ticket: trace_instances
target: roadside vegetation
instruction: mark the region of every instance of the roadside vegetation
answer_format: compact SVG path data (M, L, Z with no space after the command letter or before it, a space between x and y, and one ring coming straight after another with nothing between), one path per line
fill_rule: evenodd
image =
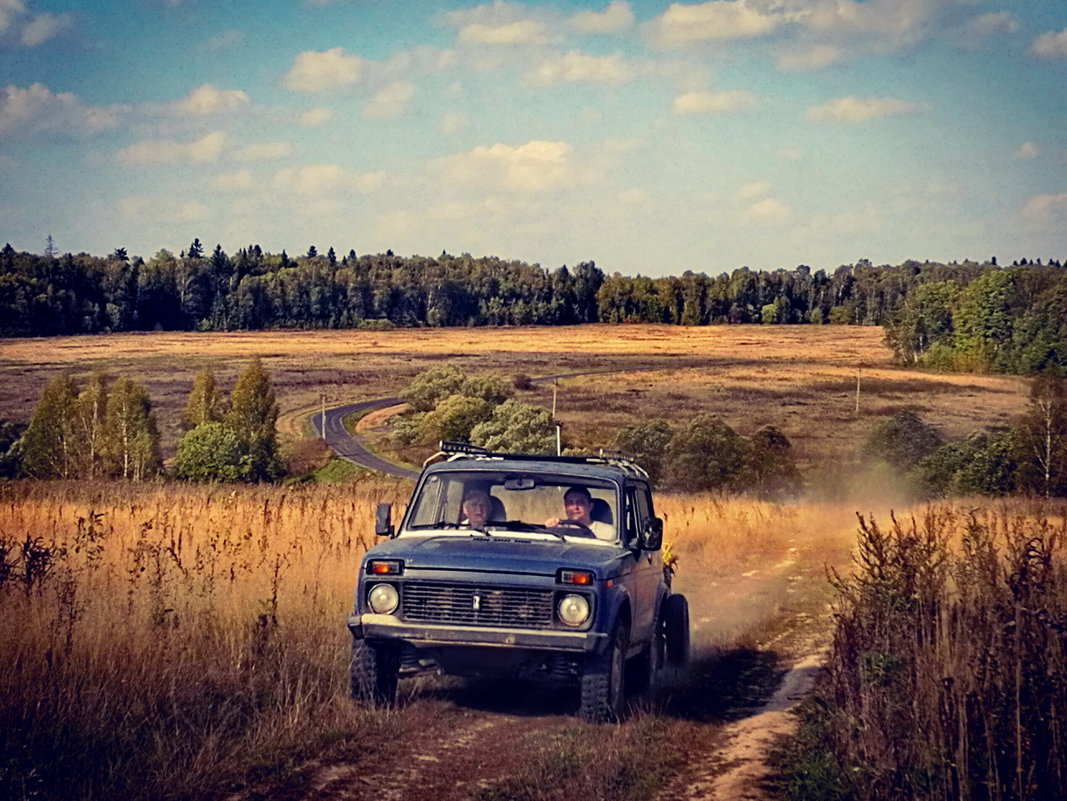
M1064 510L1016 501L982 506L936 505L914 519L860 520L854 572L834 577L836 627L826 669L816 695L804 706L798 738L780 754L780 785L797 801L841 799L1046 799L1067 797L1067 763L1064 758L1067 657L1063 633L1067 612L1067 571Z
M863 452L868 463L881 463L905 478L919 497L1004 496L1017 494L1044 497L1067 497L1067 397L1064 378L1042 373L1030 382L1028 409L1008 425L973 431L960 440L947 440L936 427L925 422L913 409L902 409L875 426Z

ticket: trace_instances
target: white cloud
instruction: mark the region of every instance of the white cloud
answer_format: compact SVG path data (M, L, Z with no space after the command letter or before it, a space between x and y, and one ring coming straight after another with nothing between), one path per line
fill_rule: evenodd
M585 175L573 163L571 146L565 142L534 141L518 146L499 144L477 147L468 152L439 159L435 165L446 183L475 183L483 181L516 192L541 192L563 187L585 179Z
M293 66L283 79L283 84L291 90L306 92L324 92L353 84L359 80L365 68L365 61L358 56L345 54L343 48L337 47L323 52L313 51L305 51L296 56Z
M791 209L782 201L774 197L769 197L757 201L745 209L743 216L750 221L764 223L781 221L792 215Z
M226 134L216 131L191 142L183 143L170 140L148 140L136 143L119 151L117 157L120 162L128 166L150 166L170 164L204 164L218 161L226 147Z
M743 207L741 214L746 221L757 223L768 223L781 221L791 216L793 212L786 204L773 194L773 186L767 181L753 181L741 185L737 190L736 199Z
M22 0L0 0L0 34L6 33L11 28L15 21L27 13L27 9Z
M293 154L294 148L291 143L283 141L252 144L239 149L233 153L233 158L238 161L245 162L272 160L285 158Z
M798 148L786 147L778 151L779 158L788 161L797 161L802 157L802 153Z
M446 112L442 117L440 123L440 128L441 132L450 135L458 132L468 127L470 123L468 118L464 114L456 112Z
M35 83L24 89L9 85L0 90L0 134L21 131L31 133L57 133L70 136L90 134L117 127L123 107L95 107L86 105L72 93L54 93L41 83Z
M1061 226L1067 223L1067 193L1059 194L1045 194L1034 196L1027 201L1022 210L1022 216L1028 222L1038 227L1055 226Z
M618 85L631 80L636 73L623 59L620 54L604 57L589 56L574 51L543 62L528 75L528 83L533 86L544 87L567 83L604 83Z
M879 118L919 113L930 109L927 104L911 102L892 97L871 98L841 97L808 109L806 115L809 120L821 122L860 123Z
M1027 141L1027 142L1022 143L1012 156L1016 159L1020 159L1027 160L1036 158L1039 154L1039 148L1032 142Z
M649 23L648 30L651 40L661 47L677 47L708 42L761 37L773 32L784 19L780 13L765 13L757 2L750 0L713 0L701 4L693 5L673 4L659 17Z
M521 44L542 44L551 41L546 26L541 22L534 20L522 20L514 22L494 25L474 23L462 27L458 33L458 41L465 44L512 45Z
M133 196L120 199L118 205L121 215L134 221L139 224L150 223L163 223L169 225L176 223L189 223L201 221L208 217L208 209L203 203L189 200L182 200L166 197Z
M548 22L551 16L542 11L536 11L525 5L504 0L494 0L483 5L442 14L442 21L457 30L457 41L471 45L511 45L548 43L558 38L551 33Z
M574 28L588 33L599 34L619 33L630 28L634 22L634 16L629 3L624 0L614 0L602 12L580 12L571 17L570 22Z
M57 15L45 12L34 15L23 27L20 36L20 43L27 47L36 47L56 37L73 25L73 19L72 15L65 13Z
M11 33L23 47L36 47L53 39L73 26L74 16L69 13L54 14L49 12L35 12L22 0L0 0L0 35Z
M861 3L854 0L814 0L806 5L794 19L812 31L839 36L861 36L873 39L887 46L896 47L921 38L928 30L947 4L941 0L865 0Z
M767 8L777 12L782 22L789 25L796 36L795 50L779 57L779 65L785 70L806 70L820 68L844 59L893 52L916 44L934 35L946 35L968 46L994 34L1010 31L1015 20L1007 13L988 14L973 18L961 25L956 23L962 13L957 9L971 0L790 0L775 2L768 1Z
M319 164L279 170L275 175L272 182L276 189L291 192L306 197L318 196L324 193L333 193L356 192L363 194L369 194L384 186L386 175L382 172L357 173L335 164Z
M255 185L254 177L249 170L240 170L232 173L223 173L216 175L212 182L214 187L221 191L242 191L250 189Z
M840 47L829 44L817 44L788 51L779 55L777 62L780 69L791 72L802 71L811 71L825 68L841 61L845 57L845 53Z
M211 84L204 84L191 91L189 95L175 102L174 107L178 112L194 116L203 116L227 112L232 112L247 106L250 101L246 92L239 90L225 90Z
M404 81L395 81L382 88L365 106L363 110L363 116L372 119L390 119L399 117L405 112L415 90L413 85Z
M320 108L311 109L301 114L299 121L302 126L309 127L315 127L323 125L332 120L334 114L332 110L327 108L319 107Z
M715 93L709 92L695 91L682 94L674 99L672 107L675 114L698 114L735 112L750 108L755 105L755 99L750 93L742 91L732 91Z
M1046 32L1035 38L1029 49L1030 54L1038 58L1048 59L1057 58L1067 58L1067 28L1057 32Z
M752 201L765 198L772 193L772 186L769 182L763 181L756 181L744 184L739 187L737 194L738 198L742 201Z

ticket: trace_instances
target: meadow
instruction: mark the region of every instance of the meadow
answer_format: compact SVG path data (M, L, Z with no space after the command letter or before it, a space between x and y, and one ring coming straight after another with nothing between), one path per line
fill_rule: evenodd
M0 491L0 796L18 798L220 798L252 785L297 782L310 762L343 761L356 769L387 760L384 744L441 724L418 702L399 712L360 710L347 698L347 632L344 626L359 556L371 542L373 506L381 500L403 505L411 484L367 477L343 485L233 486L104 483L6 482ZM656 497L671 547L681 560L677 586L690 596L702 646L725 650L789 620L803 628L797 610L825 600L824 563L848 569L848 549L856 542L856 511L887 516L889 503L906 504L888 476L860 474L854 465L871 425L901 407L914 408L949 437L1009 421L1026 408L1027 382L1015 377L926 373L894 367L879 328L828 326L724 326L708 328L594 325L551 329L520 328L207 334L171 333L0 340L0 416L27 421L45 381L64 370L84 379L93 369L129 375L145 383L159 414L166 452L172 453L192 374L209 365L226 388L252 355L260 355L271 374L282 413L278 427L289 444L311 441L305 418L325 399L335 404L394 395L418 372L446 359L470 371L533 376L588 373L558 382L558 414L572 443L609 445L617 427L657 415L677 426L698 412L717 412L742 435L774 423L790 437L809 482L808 500L783 505L716 495ZM678 710L664 722L653 716L656 741L697 737ZM519 397L550 408L553 388L541 383ZM758 571L767 578L754 585L738 579ZM796 562L804 564L804 580L793 582ZM834 484L840 492L819 494L821 484ZM632 753L648 752L638 736ZM701 685L699 698L720 686ZM561 774L561 789L577 778Z
M95 369L130 375L146 385L159 417L165 455L172 455L181 414L196 370L211 366L225 389L252 355L260 356L271 375L281 410L279 429L291 439L307 435L306 416L319 408L323 392L330 405L398 394L417 373L446 360L470 371L537 377L575 373L594 373L559 381L556 412L572 445L594 447L610 445L618 427L656 415L677 426L698 412L718 413L743 436L767 424L777 425L792 440L801 468L823 468L852 459L874 421L903 407L913 408L950 437L959 437L985 425L1005 424L1026 408L1026 380L1009 376L940 374L894 367L881 328L853 326L717 326L696 328L658 325L588 325L556 328L407 329L392 331L293 331L214 333L157 333L0 340L0 416L26 422L48 378L65 371L84 379ZM552 386L541 384L519 395L523 400L552 408ZM859 412L856 395L857 376L860 384Z

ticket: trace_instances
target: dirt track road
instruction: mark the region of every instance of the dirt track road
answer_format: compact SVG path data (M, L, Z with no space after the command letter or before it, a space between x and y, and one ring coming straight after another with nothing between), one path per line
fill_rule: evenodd
M710 580L681 572L675 588L690 597L694 658L690 668L666 676L653 696L636 699L631 721L621 726L596 727L578 723L572 715L577 696L533 686L433 678L402 681L399 708L381 714L396 716L408 736L386 749L370 763L311 763L300 787L275 792L264 788L232 797L234 801L255 797L288 801L464 801L512 798L507 782L528 769L543 744L592 735L607 744L626 738L636 725L664 723L671 735L688 743L686 758L656 796L661 801L747 801L766 797L762 784L768 773L766 755L775 738L791 731L790 709L810 691L828 632L828 617L812 599L812 588L822 580L822 566L795 543L788 552L735 576ZM344 458L391 475L414 475L370 453L358 437L345 431L341 420L349 415L397 405L399 398L383 398L326 410L326 442ZM321 430L321 413L310 419L315 431Z
M764 758L772 736L788 732L791 723L786 711L810 685L825 624L801 589L818 571L796 550L736 577L709 582L700 577L679 575L677 588L689 596L693 615L694 660L687 670L667 676L654 696L636 699L630 720L618 727L583 724L572 717L577 695L528 685L431 677L401 681L399 708L375 714L388 715L405 735L367 759L308 764L306 781L281 789L259 788L233 796L231 801L255 798L279 801L469 801L569 797L518 793L510 783L544 758L544 750L593 738L608 754L626 747L636 737L664 738L686 744L684 757L655 796L660 801L735 801L764 798L761 783L767 772ZM658 738L641 745L655 750Z

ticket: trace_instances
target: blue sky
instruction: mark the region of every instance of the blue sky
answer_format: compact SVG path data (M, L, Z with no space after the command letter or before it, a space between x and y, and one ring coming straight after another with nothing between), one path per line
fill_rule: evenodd
M828 269L866 257L876 264L920 260L1067 258L1067 3L1062 0L720 0L691 4L637 1L474 4L387 0L127 0L0 0L0 240L40 253L50 233L58 250L104 255L118 246L148 258L161 248L182 251L195 237L231 252L250 243L296 255L308 249L436 255L443 251L519 259L551 268L593 259L604 271L652 275L808 266Z

